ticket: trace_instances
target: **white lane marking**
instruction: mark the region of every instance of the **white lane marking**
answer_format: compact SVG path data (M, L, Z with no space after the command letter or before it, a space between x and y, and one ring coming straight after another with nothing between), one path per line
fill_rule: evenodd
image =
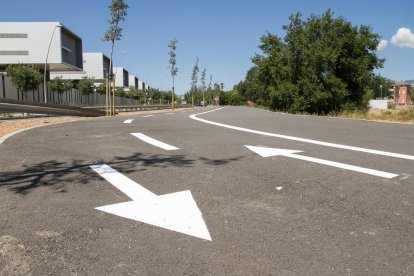
M405 159L410 160L414 160L414 156L378 150L364 148L345 145L315 140L297 137L266 132L239 127L234 126L215 122L203 119L196 117L196 116L207 113L216 111L224 108L225 107L220 108L205 112L191 115L189 117L192 119L209 124L240 131L251 133L278 138L307 143L323 146L342 149L373 154L391 157Z
M395 174L376 170L360 167L342 163L327 160L300 155L295 154L303 151L282 149L252 146L245 145L247 148L263 157L282 156L288 157L305 161L316 163L348 170L362 173L381 177L389 179L399 176Z
M166 115L173 115L175 113L166 113Z
M135 120L133 119L128 119L126 120L122 123L127 124L133 123L131 122Z
M145 116L142 117L145 118L156 116L154 115L147 115Z
M161 148L165 150L178 150L179 148L173 146L162 142L146 135L141 133L132 133L130 134L136 137L145 142L155 146Z
M103 206L95 208L95 209L125 218L141 222L163 228L202 239L211 241L212 240L207 227L200 211L191 193L189 190L158 196L146 189L142 186L108 166L104 164L89 166L93 170L122 192L132 199L132 201Z

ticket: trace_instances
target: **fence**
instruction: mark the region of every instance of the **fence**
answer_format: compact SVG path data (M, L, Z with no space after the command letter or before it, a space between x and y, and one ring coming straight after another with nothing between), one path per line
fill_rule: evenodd
M99 94L95 92L89 95L83 95L79 90L75 89L71 89L60 94L53 92L47 91L47 103L64 105L77 106L105 106L105 95ZM15 100L22 100L30 102L44 103L45 101L44 88L42 83L37 89L38 90L31 91L25 94L19 93L15 87L11 83L8 78L4 75L0 75L0 98L10 99ZM129 105L127 106L136 105L140 104L139 100L115 96L115 105L120 106Z

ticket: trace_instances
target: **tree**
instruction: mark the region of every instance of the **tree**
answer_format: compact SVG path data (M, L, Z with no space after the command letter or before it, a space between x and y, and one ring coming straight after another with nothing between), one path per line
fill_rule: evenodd
M196 62L193 68L193 70L191 76L191 90L192 98L191 96L192 102L192 107L193 109L195 105L194 102L194 94L197 86L198 76L199 69L198 65L199 59L200 58L196 57Z
M115 42L120 40L122 36L122 28L118 25L122 22L124 22L127 14L127 9L130 7L122 0L112 0L111 4L108 7L110 11L110 18L108 21L109 27L104 36L102 41L111 42L110 63L109 65L110 71L109 79L111 80L113 77L113 54ZM111 97L111 85L109 82L109 102L110 110L112 110ZM112 88L115 89L115 87Z
M371 87L374 75L373 70L382 67L384 60L376 57L376 50L380 37L372 32L371 28L364 25L354 26L342 17L335 18L332 10L328 10L319 16L313 15L303 21L301 14L297 13L290 16L288 25L282 27L287 32L283 39L269 33L262 37L260 47L262 54L254 56L252 60L254 65L247 74L246 79L239 87L240 94L250 100L255 100L275 110L280 110L294 113L299 112L323 114L339 112L343 109L350 108L365 109L372 91Z
M48 83L48 87L49 91L58 93L58 100L60 104L61 102L61 96L63 92L67 91L73 87L73 82L70 80L65 80L60 77L56 77L55 79L49 81Z
M170 58L169 61L170 67L169 65L170 72L172 79L171 101L172 106L172 110L174 110L174 94L175 76L176 76L178 72L178 68L176 66L176 51L178 40L174 37L168 46L170 49L169 54Z
M88 104L89 102L89 95L93 93L95 89L94 82L93 78L85 77L84 77L79 81L78 86L78 88L80 92L84 95L88 96Z
M204 66L204 68L201 75L201 84L202 98L203 104L205 104L205 99L206 83L206 69ZM202 105L204 106L206 105Z
M102 83L97 86L96 87L96 92L99 94L105 94L106 92L106 84L104 83Z
M37 89L43 80L43 76L39 69L33 65L17 64L14 65L8 65L6 68L7 75L13 85L16 87L17 91L22 93L22 99L24 95L27 101L27 92Z

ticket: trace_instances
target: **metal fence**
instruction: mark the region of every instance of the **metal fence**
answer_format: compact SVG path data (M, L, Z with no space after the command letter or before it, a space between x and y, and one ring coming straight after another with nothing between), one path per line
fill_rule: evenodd
M89 95L83 95L78 89L71 89L60 94L53 92L47 92L46 99L47 97L47 103L64 105L75 106L90 106L94 107L99 106L105 106L105 95L99 94L95 92ZM5 75L1 74L0 77L0 98L15 100L22 100L28 102L45 103L45 96L43 84L40 85L36 90L23 94L16 89ZM115 96L115 105L120 106L125 106L138 105L140 104L139 100Z

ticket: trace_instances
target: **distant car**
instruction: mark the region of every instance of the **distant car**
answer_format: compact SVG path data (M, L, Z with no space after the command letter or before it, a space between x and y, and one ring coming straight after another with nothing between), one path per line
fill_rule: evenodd
M202 101L200 102L199 102L195 105L198 106L203 107L208 105L208 104Z

